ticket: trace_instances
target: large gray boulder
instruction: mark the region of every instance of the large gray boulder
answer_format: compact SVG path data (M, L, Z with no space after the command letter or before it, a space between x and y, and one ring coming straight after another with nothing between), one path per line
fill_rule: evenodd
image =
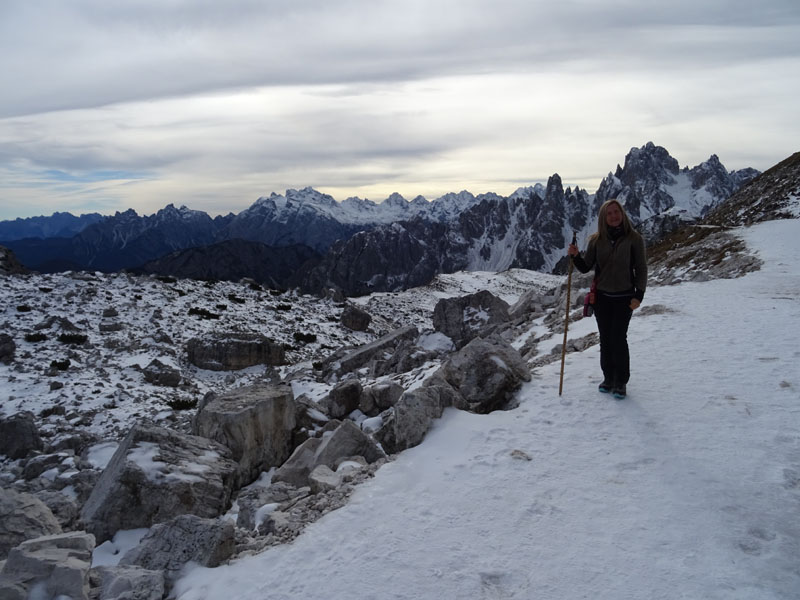
M37 429L35 417L33 413L25 411L0 420L0 453L12 459L24 458L34 451L40 451L45 447Z
M95 535L100 543L110 539L116 531L148 527L184 514L191 514L210 519L219 515L229 508L233 485L239 465L231 459L231 453L228 448L210 439L180 433L151 425L139 424L133 427L116 451L81 511L81 518L87 530Z
M362 386L358 379L350 379L339 383L332 388L327 399L328 414L335 419L340 419L346 416L355 410L359 408L362 392Z
M337 460L346 457L361 456L369 463L373 463L386 456L373 440L351 421L344 421L334 430L325 434L320 438L310 438L298 447L287 461L276 472L273 476L273 481L283 481L299 487L308 485L311 472L319 465L324 465L330 468L335 468Z
M365 414L369 416L376 416L382 411L392 407L396 404L404 392L404 388L400 385L394 382L381 382L364 388L361 395L358 408Z
M421 443L432 424L433 420L440 418L445 408L451 407L462 408L467 408L465 402L455 390L444 381L437 381L435 385L426 385L404 393L388 415L381 428L375 433L375 437L386 452L396 453Z
M523 381L530 381L530 373L526 363L516 350L501 339L491 337L487 339L476 338L448 359L437 372L425 381L421 387L405 392L391 410L387 411L381 428L375 433L375 437L386 452L396 453L421 443L434 420L440 418L445 408L452 407L478 413L486 413L506 407Z
M165 593L164 571L149 570L134 566L101 566L94 568L91 574L93 587L99 588L99 600L162 600Z
M434 309L433 318L433 325L435 330L440 332L452 339L458 349L477 336L488 327L507 322L509 318L509 304L485 290L476 293L461 297L451 298L444 298L438 301Z
M187 342L188 361L199 368L216 371L227 370L237 370L261 364L270 365L280 365L285 364L285 352L282 346L262 335L236 332L212 334L205 338L193 338Z
M180 371L163 363L157 359L153 359L143 370L143 375L146 382L159 386L172 387L176 387L180 384L182 377Z
M236 487L248 484L258 477L261 472L282 465L292 452L292 433L296 424L296 407L291 388L287 386L272 386L263 384L238 388L217 396L213 396L204 401L193 421L192 430L194 434L215 440L229 448L233 458L239 465Z
M476 338L459 351L449 357L432 379L444 381L455 389L465 401L469 411L482 414L506 407L523 382L531 379L530 371L525 361L517 350L498 337L484 338Z
M12 550L0 573L0 597L4 600L25 600L43 598L69 598L73 600L88 600L89 588L89 574L95 541L92 535L81 532L70 533L41 537L24 542Z
M182 515L167 522L154 525L137 546L126 553L119 562L119 566L137 566L151 571L158 570L164 572L168 586L187 563L192 562L205 567L216 567L231 557L235 548L235 527L232 521L225 519L206 519L192 515Z
M62 532L61 526L49 508L40 500L30 494L3 487L0 491L0 560L5 559L11 549L27 540L47 535L58 534Z
M354 331L365 331L367 330L372 319L371 315L362 309L353 305L348 305L343 311L340 318L342 325L347 328Z

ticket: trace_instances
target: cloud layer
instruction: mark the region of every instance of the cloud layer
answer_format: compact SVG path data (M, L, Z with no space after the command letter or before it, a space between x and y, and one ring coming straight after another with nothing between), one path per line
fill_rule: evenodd
M767 168L798 149L800 80L800 9L795 1L670 3L439 0L321 2L316 0L215 2L203 0L29 2L5 0L0 11L0 219L65 210L111 212L131 207L148 214L171 202L215 213L238 212L261 195L310 184L341 199L354 194L380 201L394 191L433 198L451 190L507 193L558 172L566 183L594 189L631 147L652 141L667 148L683 165L694 166L715 152L728 168Z

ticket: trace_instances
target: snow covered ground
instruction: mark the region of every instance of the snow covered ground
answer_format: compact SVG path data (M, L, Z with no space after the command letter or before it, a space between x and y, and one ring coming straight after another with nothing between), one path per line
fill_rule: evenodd
M800 311L800 220L767 222L740 233L764 261L763 270L735 279L649 289L644 304L669 307L663 314L636 315L631 324L632 377L627 401L617 401L598 393L598 347L568 356L563 396L558 397L559 363L542 367L519 393L519 408L480 416L449 409L420 446L404 452L356 490L348 505L321 518L293 542L215 569L193 568L180 580L174 593L181 600L220 599L502 599L800 599L800 379L798 338ZM592 324L587 320L577 323L573 336L584 335Z

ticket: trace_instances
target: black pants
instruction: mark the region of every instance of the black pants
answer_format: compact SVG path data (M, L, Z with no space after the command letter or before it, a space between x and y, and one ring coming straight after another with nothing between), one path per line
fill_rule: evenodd
M600 338L601 368L606 382L618 385L627 384L630 377L630 359L627 338L627 332L632 313L630 306L632 296L610 297L598 291L594 307Z

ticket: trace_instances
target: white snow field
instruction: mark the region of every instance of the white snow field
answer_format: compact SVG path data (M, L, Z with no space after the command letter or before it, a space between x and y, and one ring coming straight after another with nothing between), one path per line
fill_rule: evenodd
M519 393L519 408L481 416L449 409L420 446L404 452L356 490L348 505L313 524L295 541L216 569L190 568L174 589L178 600L390 599L675 600L800 599L800 232L800 220L765 222L740 233L765 262L762 270L740 278L649 289L643 306L664 305L666 313L634 316L629 332L633 375L627 400L619 401L598 393L599 348L568 356L563 396L558 397L559 362L539 369Z

